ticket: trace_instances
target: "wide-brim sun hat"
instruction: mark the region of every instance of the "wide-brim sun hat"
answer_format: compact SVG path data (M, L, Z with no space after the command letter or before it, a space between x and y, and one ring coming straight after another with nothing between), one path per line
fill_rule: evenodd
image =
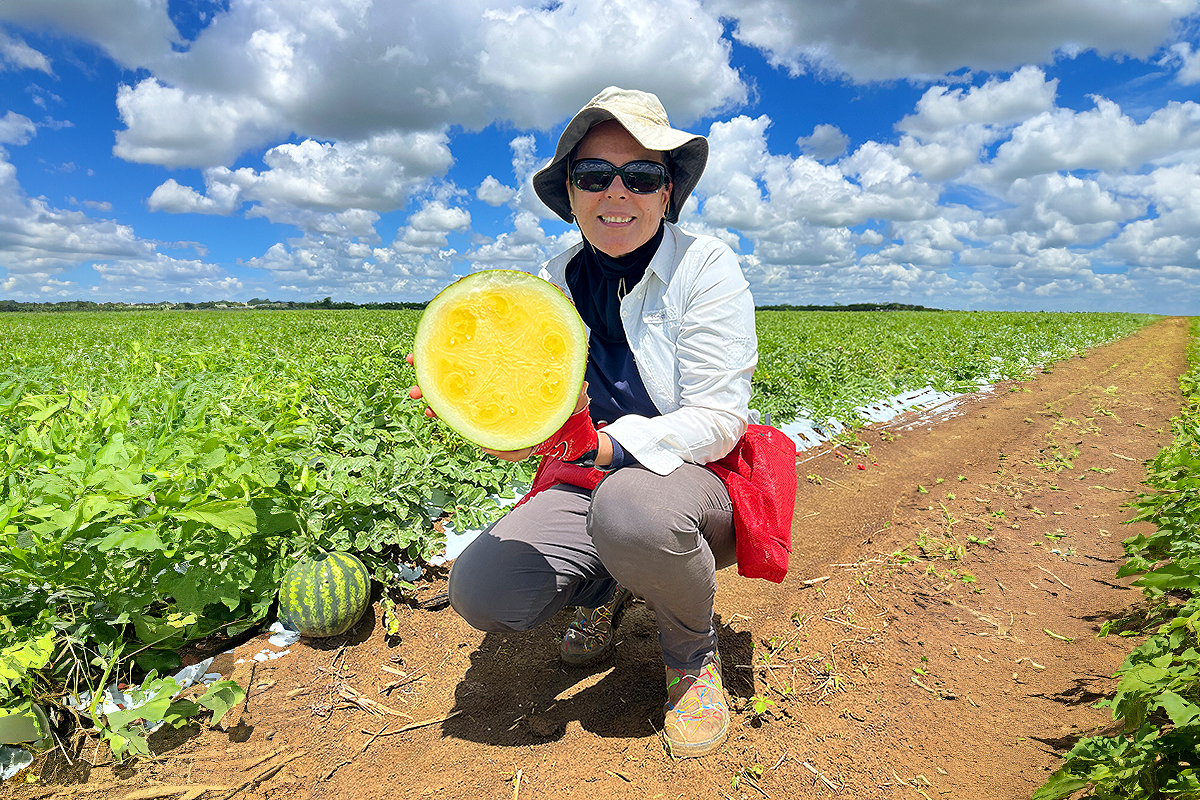
M569 155L594 125L607 120L616 120L646 149L665 152L672 181L672 193L665 218L671 223L677 222L680 210L701 177L708 159L709 146L705 137L672 128L665 109L656 95L647 92L608 87L597 95L574 116L560 137L553 160L533 176L533 183L536 194L550 209L567 222L574 221L567 187Z

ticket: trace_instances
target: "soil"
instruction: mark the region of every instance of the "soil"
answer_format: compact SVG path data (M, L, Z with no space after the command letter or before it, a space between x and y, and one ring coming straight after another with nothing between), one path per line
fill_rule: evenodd
M1136 613L1142 593L1117 577L1124 538L1149 530L1126 505L1143 489L1144 463L1170 441L1169 419L1181 408L1177 378L1186 368L1186 319L1168 318L1124 340L1036 371L1028 381L1001 384L936 411L911 414L860 431L866 453L832 446L801 454L791 570L782 585L741 578L731 569L719 574L716 607L726 686L735 709L727 744L704 759L672 760L659 741L665 693L655 626L646 606L636 603L626 615L612 659L579 671L559 665L555 639L569 621L566 612L533 633L506 636L476 632L435 598L445 588L445 569L433 570L420 583L418 597L427 603L404 612L398 636L385 636L378 606L346 637L297 643L275 661L233 663L270 647L261 635L214 664L249 688L248 700L218 729L192 727L154 734L153 755L117 763L84 732L50 754L0 790L0 798L88 797L106 800L159 797L320 798L816 798L1027 798L1059 766L1061 754L1081 736L1113 730L1109 713L1092 705L1116 685L1112 675L1141 637L1098 636L1102 625Z

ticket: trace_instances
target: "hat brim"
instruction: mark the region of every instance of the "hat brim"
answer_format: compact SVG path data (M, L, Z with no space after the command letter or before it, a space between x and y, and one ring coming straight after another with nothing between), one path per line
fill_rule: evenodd
M677 130L665 125L648 123L637 117L600 107L590 106L580 111L570 122L559 140L555 155L551 162L534 175L533 185L538 197L565 222L574 221L567 188L567 162L569 155L590 129L600 122L614 119L646 149L663 152L668 155L672 184L671 200L665 217L668 222L677 223L681 208L699 181L707 162L709 147L706 137Z

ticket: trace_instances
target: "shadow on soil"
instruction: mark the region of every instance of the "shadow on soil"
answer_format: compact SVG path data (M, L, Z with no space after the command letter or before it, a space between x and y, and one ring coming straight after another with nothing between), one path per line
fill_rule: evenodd
M559 663L557 634L566 628L573 612L566 609L539 628L523 634L487 634L470 658L471 664L455 691L454 716L442 723L442 735L474 742L513 747L562 739L568 724L576 721L586 730L603 738L636 738L654 735L661 730L666 693L655 619L646 606L638 602L625 613L613 657L588 668L568 668ZM748 697L753 685L732 665L752 663L753 643L749 633L734 631L717 616L715 620L728 695Z

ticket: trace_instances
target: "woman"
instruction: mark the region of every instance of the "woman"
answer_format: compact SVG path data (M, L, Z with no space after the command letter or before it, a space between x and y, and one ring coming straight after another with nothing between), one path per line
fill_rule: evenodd
M730 726L713 621L715 571L735 562L734 524L729 494L719 478L703 466L729 453L754 417L748 407L757 350L752 294L731 249L716 238L687 234L674 224L707 161L707 139L671 128L665 111L655 95L611 87L595 97L571 121L559 140L553 161L533 177L536 194L563 219L577 222L585 241L544 264L541 275L567 292L590 330L586 383L575 415L551 441L537 448L493 455L512 460L545 453L541 476L553 456L575 465L582 477L535 492L477 538L454 562L448 582L452 607L478 630L504 632L525 630L544 622L567 605L578 609L562 641L560 656L568 665L592 664L611 653L622 610L633 595L643 598L656 616L666 672L665 740L674 756L700 756L719 748Z

